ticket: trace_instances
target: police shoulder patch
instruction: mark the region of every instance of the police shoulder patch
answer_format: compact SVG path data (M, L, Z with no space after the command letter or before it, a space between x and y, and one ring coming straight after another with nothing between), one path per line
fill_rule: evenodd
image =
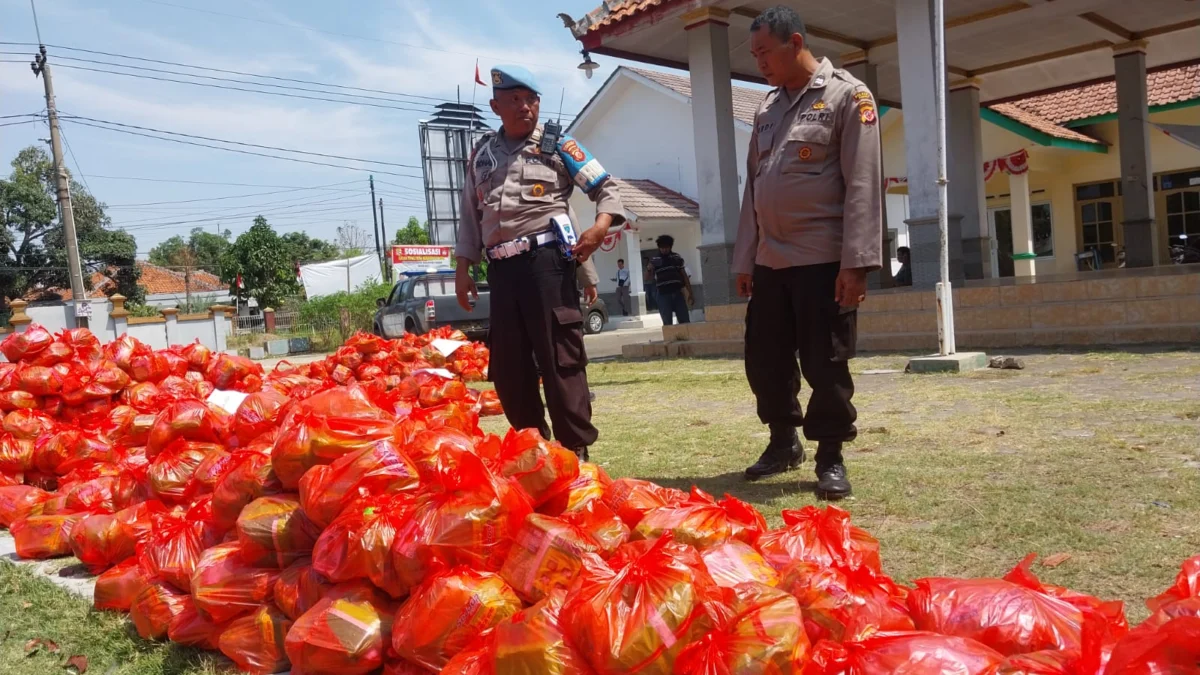
M864 90L858 91L853 94L853 98L855 101L870 100L872 97L871 92Z
M875 124L878 118L875 106L870 100L861 100L858 105L860 123L863 125L871 125Z

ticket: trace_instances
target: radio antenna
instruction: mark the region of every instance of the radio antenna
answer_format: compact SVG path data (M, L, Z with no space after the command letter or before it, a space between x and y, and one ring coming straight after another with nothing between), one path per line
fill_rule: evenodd
M561 125L561 115L563 106L563 102L565 98L565 87L563 87L560 96L560 103L558 111L557 116L556 122Z

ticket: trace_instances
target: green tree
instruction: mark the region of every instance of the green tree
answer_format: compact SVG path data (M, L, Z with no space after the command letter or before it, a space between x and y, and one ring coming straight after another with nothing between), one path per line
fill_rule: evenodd
M215 274L220 272L221 257L229 247L231 232L227 230L220 234L209 232L201 228L194 228L186 241L182 236L176 235L152 248L149 254L149 261L153 264L165 267L187 267L211 272Z
M301 265L306 264L324 262L336 259L341 255L338 246L323 240L311 237L305 232L290 232L282 235L280 239L289 256L290 260Z
M297 293L299 289L295 276L294 262L281 238L261 215L255 218L252 226L237 238L221 258L221 278L232 286L240 297L254 297L260 308L280 306L286 297ZM236 280L240 274L246 289L240 291L236 287Z
M423 227L416 216L410 216L406 227L396 231L394 239L394 244L399 245L427 245L430 243L427 224Z

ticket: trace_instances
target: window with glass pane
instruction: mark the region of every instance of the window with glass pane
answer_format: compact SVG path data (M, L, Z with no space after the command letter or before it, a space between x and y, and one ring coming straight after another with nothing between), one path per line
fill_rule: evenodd
M1111 263L1116 261L1116 251L1115 230L1113 220L1113 207L1110 201L1100 201L1080 205L1080 209L1082 238L1085 250L1098 250L1102 263Z
M1114 196L1117 193L1113 182L1107 182L1080 186L1076 187L1076 201L1081 201L1106 198Z
M1034 251L1038 257L1053 257L1053 231L1050 204L1033 204L1032 209L1032 228Z
M1167 195L1166 202L1168 236L1172 245L1184 244L1195 247L1200 247L1200 188L1189 190L1183 190Z

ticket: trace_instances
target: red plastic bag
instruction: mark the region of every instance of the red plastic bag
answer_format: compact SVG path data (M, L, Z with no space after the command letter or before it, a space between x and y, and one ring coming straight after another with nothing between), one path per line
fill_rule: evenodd
M59 370L53 367L43 366L26 365L20 367L18 371L18 385L22 390L37 396L47 396L58 395L62 390L65 377Z
M1146 605L1151 612L1156 612L1171 603L1192 598L1200 598L1200 554L1189 559L1183 563L1173 586L1154 598L1147 600Z
M518 431L510 428L501 445L498 459L500 475L516 480L531 498L535 508L542 505L558 492L566 489L579 476L579 462L577 456L556 442L546 441L535 428Z
M151 350L148 346L127 333L104 345L104 357L116 363L119 367L127 372L131 370L131 363L134 356Z
M757 544L758 549L772 566L781 571L794 561L807 561L826 566L834 565L848 570L864 566L878 573L882 572L878 541L865 531L850 524L850 513L832 506L820 509L811 505L798 510L784 510L781 514L785 524L784 528L763 534Z
M451 659L442 672L460 675L544 674L549 675L590 675L592 671L586 660L566 639L560 623L560 613L567 594L560 590L530 608L520 611L479 636L468 648Z
M485 390L480 392L479 398L480 414L483 416L498 416L504 414L503 408L498 395L494 390Z
M25 332L13 332L0 343L0 350L9 362L14 363L24 360L31 360L47 349L54 340L50 332L38 324L34 323L27 326Z
M203 401L192 399L184 399L176 402L160 412L150 433L146 447L146 454L149 459L153 459L173 442L180 439L197 442L224 444L229 437L232 418L228 413Z
M15 521L9 529L14 540L16 553L22 559L41 559L71 555L70 534L72 529L84 517L80 515L42 515L28 517Z
M75 524L70 535L70 542L72 551L92 574L98 574L110 567L134 556L138 542L133 533L113 514L97 514L84 517Z
M225 543L206 549L196 564L191 579L191 594L200 613L217 623L224 623L254 611L262 604L271 601L279 571L260 568L244 563L242 547L237 543Z
M291 495L277 495L258 498L245 507L237 521L238 540L242 547L243 559L248 563L260 566L282 569L302 558L309 557L321 532L320 528L306 517L300 507L299 499Z
M77 361L86 363L103 359L103 350L99 339L86 328L77 328L75 329L65 329L58 334L57 340L71 349Z
M182 515L171 513L154 516L152 533L139 551L139 559L145 569L155 577L167 582L184 591L190 591L193 574L203 552L220 542L220 537L203 515L204 508L202 504L200 508L194 507Z
M515 537L515 542L500 571L500 575L524 601L531 603L539 602L557 589L567 590L582 568L582 556L586 553L599 553L599 548L592 538L565 520L531 513Z
M251 394L242 401L234 415L232 423L233 433L240 445L247 445L264 433L277 426L285 415L292 400L285 394L275 389L265 389L265 390Z
M430 576L411 596L398 611L392 633L392 648L404 659L434 671L442 670L453 656L463 650L477 634L517 613L521 608L520 600L498 575L462 568L456 569Z
M300 479L306 471L314 466L331 463L343 455L368 447L378 441L393 437L394 423L387 414L371 403L361 388L347 387L323 392L297 404L291 409L281 424L278 438L272 453L273 468L285 487L292 490L298 488Z
M606 558L631 539L631 530L601 499L589 501L577 510L565 512L559 517L587 534L598 545L601 557Z
M130 608L130 616L140 636L148 640L156 640L166 638L173 619L184 612L191 603L189 596L164 582L151 580L143 586L133 601Z
M200 396L198 392L197 383L190 381L181 375L170 375L157 384L161 396L166 400L175 400L194 397L203 400L207 398L204 396Z
M800 675L986 675L1003 661L1003 655L972 639L921 632L878 633L857 642L840 643L824 640L815 646L811 660L799 671Z
M172 642L182 645L195 647L208 650L215 650L218 646L218 640L223 628L213 622L198 611L195 606L191 597L185 597L181 610L173 615L168 625L167 635Z
M47 501L55 497L55 495L30 485L0 486L0 526L10 527L17 521L31 515L40 515L40 506Z
M131 476L119 474L115 475L104 475L72 486L64 491L67 497L66 508L72 513L114 513L130 506L142 495L136 480Z
M605 493L612 481L602 468L595 464L584 462L579 464L579 474L565 489L553 495L537 510L546 515L558 516L566 512L580 509L592 501L603 500Z
M1075 651L1044 651L1026 654L1010 656L992 669L987 671L987 675L1076 675L1080 673L1094 673L1098 675L1099 671L1091 670L1081 670L1080 653Z
M426 525L414 519L417 501L409 495L401 493L369 498L351 504L322 532L315 545L312 556L315 570L331 581L338 583L368 578L377 586L395 598L403 597L425 577L424 560L408 561L392 552L399 543L416 549L427 537Z
M353 582L337 586L295 622L287 635L285 647L295 675L306 673L321 675L364 675L382 666L385 652L391 645L392 624L396 611L392 600L367 582Z
M231 469L232 455L224 450L221 446L213 444L211 448L193 471L185 489L185 499L190 501L199 496L211 494L225 474Z
M694 486L687 500L648 511L636 527L635 532L640 539L654 540L670 532L678 542L690 544L701 550L723 543L733 537L752 545L767 529L764 517L747 504L727 495L720 502Z
M288 616L294 620L297 619L310 609L335 586L313 568L311 559L301 559L282 571L275 585L273 595L275 604Z
M846 569L825 566L810 562L800 561L787 566L781 575L779 587L797 598L804 612L806 632L813 643L826 639L843 641L859 639L876 632L891 632L914 631L914 624L905 605L906 591L895 584L892 580L865 567Z
M101 610L130 611L132 603L144 586L149 583L149 577L136 559L129 559L103 572L96 578L93 605L95 609Z
M1200 668L1200 617L1181 617L1172 620L1153 631L1136 630L1130 633L1117 644L1104 671L1104 675L1176 675L1195 674Z
M712 611L717 627L680 651L674 667L675 675L733 675L747 672L778 675L795 673L807 661L811 647L803 626L801 610L795 598L784 592L756 582L750 582L735 587L722 589L724 602Z
M257 446L231 453L230 468L223 478L219 481L213 493L213 507L216 524L223 529L229 529L235 526L238 517L245 506L259 497L283 493L284 489L273 469L272 461L269 455L269 446L265 451Z
M300 500L305 514L315 523L322 527L329 524L354 500L376 495L416 491L419 486L419 478L417 466L397 446L390 438L338 458L330 465L317 466L307 472L300 481Z
M58 425L54 419L38 411L24 410L8 412L3 418L3 431L19 439L35 440L42 434L52 431Z
M160 382L171 374L169 365L162 353L147 350L135 353L130 360L129 376L136 382Z
M212 351L198 341L180 348L180 354L188 361L189 369L193 371L205 371L212 356Z
M122 393L130 383L130 377L113 362L101 360L83 363L75 363L71 373L63 379L62 394L65 403L69 405L80 405L89 401L107 399Z
M27 409L37 409L42 407L42 399L28 391L18 390L0 392L0 410L7 412L9 411Z
M632 528L636 527L648 511L685 500L688 496L681 491L671 488L666 488L650 482L631 478L622 478L612 482L607 491L604 498L605 503Z
M205 371L205 377L216 389L227 390L232 390L250 393L258 391L261 387L264 374L262 366L245 357L237 356L223 353L217 353L210 360Z
M58 431L39 439L34 458L37 469L48 474L62 475L71 471L74 467L97 462L112 462L117 457L111 444L87 431L72 427L63 426Z
M702 552L702 558L707 570L719 587L730 588L746 582L757 582L773 587L779 585L779 575L752 546L736 539L710 548Z
M185 504L191 496L188 488L197 469L212 452L223 452L222 446L212 443L193 442L178 440L152 458L147 475L148 484L151 494L166 503Z
M240 670L256 675L267 675L288 671L291 665L285 652L285 639L293 624L291 620L272 604L266 604L249 616L245 616L230 623L221 634L219 641L220 651L234 662Z
M24 472L34 468L35 441L31 439L18 438L6 433L0 436L0 471L12 474ZM9 415L18 413L15 411Z
M562 624L570 640L588 660L598 675L640 672L668 672L683 646L700 639L716 626L707 609L724 601L721 592L706 571L698 554L692 547L676 542L668 535L655 542L633 542L620 548L607 563L593 554L584 555L583 568L562 612Z

